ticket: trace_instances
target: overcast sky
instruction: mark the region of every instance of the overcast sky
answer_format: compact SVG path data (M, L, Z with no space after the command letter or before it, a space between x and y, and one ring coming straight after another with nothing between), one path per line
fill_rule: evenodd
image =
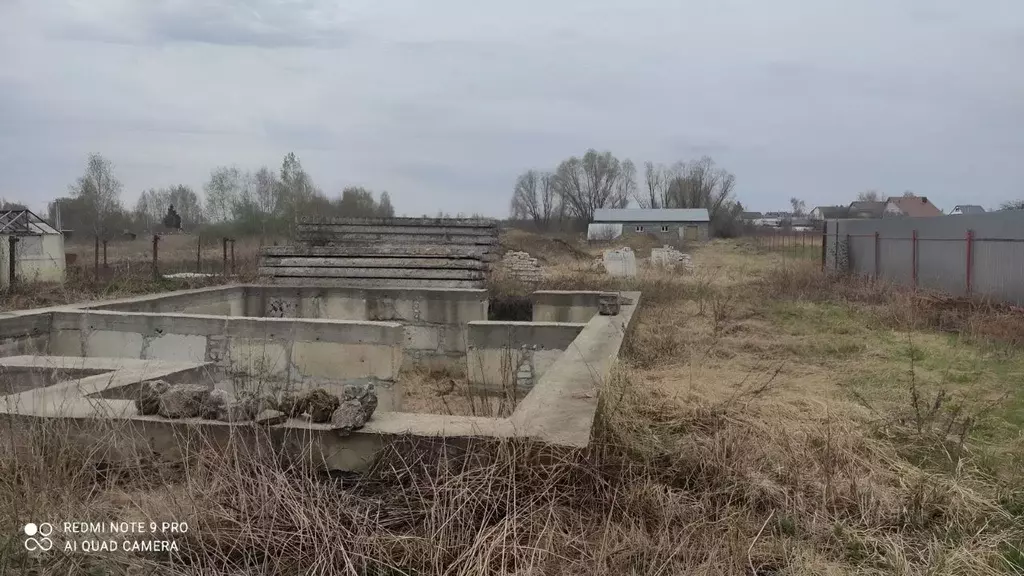
M750 209L783 209L793 195L810 205L848 202L870 187L894 196L911 189L947 210L959 202L989 205L1024 196L1024 3L1019 0L773 0L628 0L482 2L478 0L287 0L0 0L0 195L39 209L81 175L88 152L100 152L113 161L130 207L142 189L184 183L200 189L214 166L279 167L283 154L294 150L319 186L331 194L350 184L388 190L398 211L414 215L444 211L504 216L515 175L527 168L552 168L562 159L594 147L636 161L674 162L707 154L737 175L737 195Z

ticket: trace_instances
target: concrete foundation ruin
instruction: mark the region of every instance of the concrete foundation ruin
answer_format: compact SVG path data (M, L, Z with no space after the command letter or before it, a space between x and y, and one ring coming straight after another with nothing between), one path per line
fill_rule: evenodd
M537 291L532 294L532 320L515 322L488 320L488 291L472 286L437 287L433 277L402 278L429 286L394 286L387 278L332 276L337 283L324 283L327 277L283 276L285 283L249 284L181 291L119 300L0 314L0 409L10 420L25 423L56 418L86 428L94 422L119 422L118 430L147 453L166 459L184 458L176 438L187 431L220 439L253 436L257 427L273 439L277 448L322 469L362 471L387 444L397 439L430 438L445 442L522 437L557 446L582 447L589 443L601 383L608 378L640 299L640 293ZM362 377L376 381L379 407L363 428L344 432L296 417L268 425L189 418L174 420L139 413L134 402L144 382L157 379L237 392L254 386L293 391L335 387ZM518 400L510 416L502 418L402 411L408 383L402 378L412 370L458 370L483 393L511 394ZM368 268L368 256L345 244L269 249L265 255L266 268L298 268L288 258L344 259L317 269L348 270L356 258L360 269ZM455 244L444 247L408 244L403 250L427 259L483 262L480 244ZM397 261L375 270L414 270ZM349 284L348 280L373 281L376 285ZM383 244L375 247L375 259L386 251ZM467 276L451 282L477 282Z

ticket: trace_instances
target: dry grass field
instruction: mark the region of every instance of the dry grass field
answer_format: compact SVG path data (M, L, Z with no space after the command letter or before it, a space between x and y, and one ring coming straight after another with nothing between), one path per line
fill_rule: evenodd
M527 249L550 271L544 287L642 290L643 300L613 379L604 383L593 443L586 451L552 452L517 440L479 446L461 459L397 447L366 475L325 477L289 467L269 455L226 453L191 444L196 460L179 467L159 466L140 455L138 465L114 469L90 464L90 454L68 444L61 424L42 425L31 443L4 442L0 454L0 509L12 535L0 553L0 573L44 574L350 574L354 575L599 574L809 575L828 574L1024 574L1024 313L822 274L813 251L766 252L743 241L715 241L695 251L692 276L646 270L636 279L614 281L591 269L595 250L513 231L502 240L506 248ZM178 554L115 553L27 555L12 528L41 519L187 521ZM528 288L504 281L494 289L507 295L524 294ZM101 437L89 450L106 450Z

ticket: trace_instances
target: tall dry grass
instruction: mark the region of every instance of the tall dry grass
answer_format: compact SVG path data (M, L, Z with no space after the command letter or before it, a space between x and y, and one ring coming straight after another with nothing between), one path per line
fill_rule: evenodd
M731 352L728 340L767 299L826 297L826 290L812 291L811 283L842 282L772 271L741 286L723 282L714 273L687 278L663 275L620 281L579 271L573 288L640 289L644 295L635 330L627 335L620 368L601 387L601 403L591 445L580 451L551 450L522 440L483 441L445 448L435 442L408 440L394 444L365 474L327 476L289 462L265 443L235 443L224 449L195 438L180 438L193 456L182 465L160 464L140 453L137 466L96 467L96 447L119 442L116 428L86 447L68 441L59 423L41 423L30 434L12 435L0 457L0 501L6 526L17 526L39 518L179 520L191 525L175 556L54 554L43 558L28 557L15 536L3 547L0 569L11 573L308 574L615 574L1003 574L1024 572L1022 497L963 460L953 472L932 470L909 461L893 440L876 434L853 409L786 390L781 367L767 367L735 381L707 382L687 375L697 356ZM571 277L549 280L548 287L569 286ZM867 297L866 306L885 304L886 295Z

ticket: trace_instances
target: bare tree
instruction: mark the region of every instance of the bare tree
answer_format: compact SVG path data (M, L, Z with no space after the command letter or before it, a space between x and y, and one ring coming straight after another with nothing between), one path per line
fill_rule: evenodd
M198 196L189 186L177 185L163 189L152 189L144 191L140 196L133 211L136 227L145 230L149 230L165 216L172 205L181 219L182 227L187 230L192 229L202 222L203 215Z
M518 176L515 183L510 209L512 217L516 219L531 219L539 226L541 219L541 213L540 200L538 192L540 176L536 170L530 169Z
M672 175L670 170L661 165L656 165L648 160L645 164L645 184L646 190L643 196L637 195L635 199L642 208L656 208L663 207L665 202L668 183Z
M878 191L874 190L870 190L863 192L859 193L857 197L857 201L868 202L877 202L881 201L881 197Z
M114 176L111 162L99 154L93 153L88 156L86 171L69 189L72 196L80 200L84 211L83 217L86 223L97 236L105 236L110 233L109 226L112 215L121 211L120 198L122 187L121 182Z
M582 158L572 157L559 164L554 177L554 188L559 200L569 215L582 220L591 221L596 210L602 208L625 208L636 189L635 176L635 167L630 160L621 161L609 152L600 153L592 149L587 151Z
M790 201L792 209L793 215L799 217L805 215L806 203L802 200L795 197L791 197Z
M1001 204L1000 210L1024 210L1024 200L1016 200L1012 201L1008 201Z

